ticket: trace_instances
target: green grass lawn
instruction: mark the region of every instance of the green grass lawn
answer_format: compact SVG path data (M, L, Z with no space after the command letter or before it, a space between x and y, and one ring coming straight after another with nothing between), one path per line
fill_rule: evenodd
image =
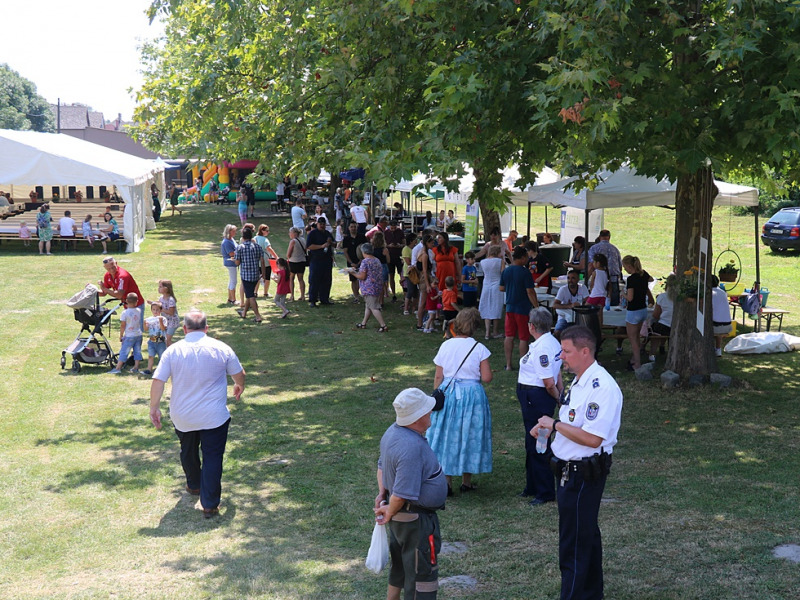
M204 206L180 216L166 216L137 253L117 256L149 299L155 298L158 278L172 279L181 313L193 305L208 312L211 334L232 345L248 371L247 386L241 402L233 404L220 518L206 522L184 490L177 440L168 425L158 433L148 419L149 380L132 376L114 377L88 366L78 375L59 369L60 354L80 330L64 301L103 273L100 255L86 250L44 258L7 241L0 246L0 312L4 343L0 347L0 498L5 511L0 522L0 598L148 598L374 599L385 595L385 575L375 576L362 567L371 534L378 441L393 418L391 400L400 389L411 386L431 389L438 336L418 334L398 305L387 304L388 334L354 329L363 309L343 302L325 309L295 303L296 314L284 321L272 303L262 300L263 325L243 321L225 304L227 279L218 250L223 226L237 219L232 209ZM770 556L775 544L800 543L798 482L800 434L796 354L723 358L718 368L738 380L729 390L699 389L662 392L654 385L639 383L623 369L626 359L607 351L600 358L619 381L625 395L622 430L600 517L604 538L607 599L664 599L797 598L800 567ZM441 557L441 576L470 575L479 581L476 592L442 589L441 598L521 599L558 597L557 511L553 503L534 510L516 496L524 484L523 430L514 391L515 373L504 373L500 340L489 342L496 379L487 386L494 422L494 473L478 477L479 492L455 496L441 515L443 539L467 544L467 554ZM608 211L604 220L621 252L637 254L653 276L667 275L671 261L673 212L651 209ZM798 254L777 255L761 250L762 282L771 289L770 304L790 310L783 330L799 335ZM731 216L724 210L715 212L715 248L731 247L742 257L744 282L754 279L753 218ZM287 245L288 218L270 216L271 240L281 253ZM346 277L334 272L334 300L343 300L350 290ZM536 230L543 230L543 209L532 213Z

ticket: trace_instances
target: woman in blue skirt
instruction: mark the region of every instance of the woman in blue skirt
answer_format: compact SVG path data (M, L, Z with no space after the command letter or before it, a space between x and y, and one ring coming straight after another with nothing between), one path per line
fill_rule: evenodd
M448 495L452 495L452 476L462 476L461 492L475 491L476 487L472 482L472 474L492 472L492 458L491 415L487 397L482 384L492 381L492 373L488 359L491 353L485 346L472 338L474 331L480 327L482 321L479 311L474 308L468 308L459 312L454 322L454 337L443 343L434 359L436 367L434 386L446 392L443 410L432 413L432 424L426 435L431 447L437 456L448 480Z

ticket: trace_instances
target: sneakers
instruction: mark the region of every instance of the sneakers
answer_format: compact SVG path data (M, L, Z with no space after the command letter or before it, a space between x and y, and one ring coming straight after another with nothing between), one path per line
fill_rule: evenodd
M715 355L718 357L721 357L722 355L722 350L721 348L717 348L715 351Z
M416 331L423 332L425 331L425 328L422 326L418 326L417 328L416 326Z
M132 374L138 374L141 372L136 368L132 368L128 371Z
M656 359L655 355L650 354L649 357L648 356L650 362L655 362L656 360Z
M409 311L405 310L403 312L404 317L405 316L406 316L410 315Z
M623 355L622 354L622 349L621 347L617 347L616 350L616 354L619 356Z
M423 332L427 334L429 334L433 333L433 329L423 329Z
M120 369L115 368L108 372L108 374L120 375L122 373Z
M149 369L146 369L140 372L143 374L146 375L152 375L153 373L153 371Z

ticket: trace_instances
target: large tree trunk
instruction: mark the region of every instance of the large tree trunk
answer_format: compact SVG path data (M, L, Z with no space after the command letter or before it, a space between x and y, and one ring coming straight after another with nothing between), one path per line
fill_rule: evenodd
M480 209L481 227L484 233L483 238L486 242L489 240L490 232L496 228L500 231L500 216L493 206L492 201L485 202L478 198L477 201ZM475 178L475 183L482 180L483 172L481 167L477 166L480 161L473 161L473 174ZM476 201L474 195L469 199L473 202ZM478 189L476 184L474 189Z
M685 273L695 267L699 267L701 278L706 275L704 311L704 335L697 328L697 303L693 300L675 300L666 368L679 374L684 381L693 375L706 377L713 372L716 365L715 348L711 315L711 271L712 266L711 211L717 191L710 168L703 168L691 175L681 176L678 180L676 198L675 233L675 253L676 271L679 281L686 277ZM701 236L708 240L708 252L701 256ZM702 289L699 303L703 305Z

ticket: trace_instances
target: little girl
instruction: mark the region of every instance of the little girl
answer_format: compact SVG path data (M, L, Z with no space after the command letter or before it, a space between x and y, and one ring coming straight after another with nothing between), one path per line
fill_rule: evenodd
M437 286L437 281L434 277L431 284L428 289L426 297L426 305L427 317L423 329L424 333L433 333L434 322L441 306L439 299L441 296Z
M31 233L25 222L21 222L19 228L19 238L23 240L26 247L30 245Z
M98 233L97 238L101 243L103 247L103 254L107 254L107 242L106 244L107 237L101 232L93 230L91 222L92 216L91 214L87 214L82 224L82 232L84 239L89 242L89 246L93 248L95 239L95 234Z
M609 281L607 270L607 256L598 253L594 258L593 262L594 270L590 278L589 285L591 291L587 300L587 304L598 306L604 306L607 294L608 281Z
M159 280L158 292L161 296L159 300L162 306L162 310L161 314L166 317L167 321L166 340L167 347L171 345L173 335L180 325L180 319L178 314L177 305L173 290L173 283L169 280Z
M289 280L288 263L285 258L278 258L276 262L277 270L272 274L272 278L277 284L277 288L274 302L283 312L280 318L286 318L290 312L286 306L286 297L290 290Z
M591 290L590 295L586 300L587 304L602 307L598 314L599 321L601 326L603 322L603 313L602 308L605 304L609 279L607 271L607 256L598 253L594 258L593 262L594 270L589 281L589 286Z
M341 249L341 245L344 238L344 219L340 219L336 221L335 241L338 249Z

